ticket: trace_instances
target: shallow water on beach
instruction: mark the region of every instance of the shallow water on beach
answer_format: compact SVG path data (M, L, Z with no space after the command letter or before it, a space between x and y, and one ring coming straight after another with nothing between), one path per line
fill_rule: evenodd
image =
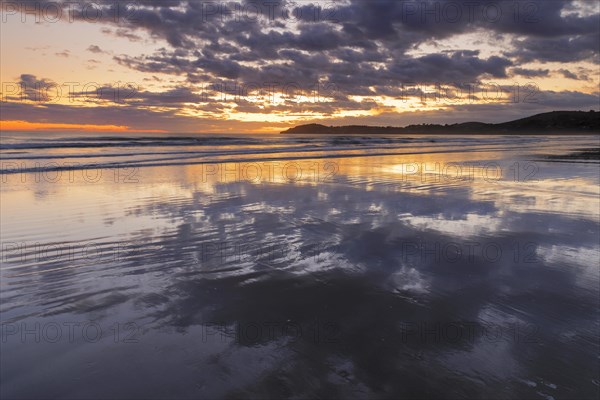
M2 134L0 317L2 324L0 379L2 398L328 397L437 398L597 398L599 393L600 198L598 161L546 157L600 147L600 136L475 136L471 137L393 136L370 138L351 136L144 136L94 138L70 133L41 138Z

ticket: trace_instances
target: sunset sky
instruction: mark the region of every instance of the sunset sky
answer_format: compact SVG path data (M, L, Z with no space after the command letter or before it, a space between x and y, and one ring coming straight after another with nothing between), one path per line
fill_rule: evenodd
M277 132L295 125L314 122L336 125L357 124L402 126L415 123L449 123L466 121L501 122L546 111L600 109L600 1L378 1L354 0L327 2L256 0L246 2L139 0L135 2L98 1L86 2L2 1L1 46L2 130L74 130L119 132L142 131L189 132Z

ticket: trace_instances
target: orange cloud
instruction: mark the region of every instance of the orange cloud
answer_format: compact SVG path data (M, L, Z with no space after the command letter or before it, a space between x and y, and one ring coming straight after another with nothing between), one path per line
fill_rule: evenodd
M67 130L73 130L89 132L167 132L163 130L146 130L132 129L128 126L116 125L75 124L57 123L45 123L31 122L16 120L12 120L4 121L0 120L0 129L8 131L44 131Z

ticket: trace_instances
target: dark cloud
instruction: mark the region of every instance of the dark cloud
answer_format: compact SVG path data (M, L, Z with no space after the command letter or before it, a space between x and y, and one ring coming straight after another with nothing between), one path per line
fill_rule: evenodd
M457 52L450 56L442 54L431 54L421 57L412 59L408 59L392 64L389 70L390 76L401 82L469 82L474 80L483 75L487 75L497 78L503 78L507 76L506 72L506 68L512 65L511 61L505 58L493 56L487 59L481 59L461 52Z
M516 67L511 69L511 73L521 76L529 78L542 77L546 77L550 74L548 69L531 69Z
M99 46L95 45L90 45L87 49L87 51L97 54L101 53L105 53L104 52Z
M333 3L319 7L314 4L295 5L287 2L274 2L272 7L257 7L255 2L229 2L208 4L191 2L182 7L180 2L141 3L133 18L127 20L119 26L120 35L140 29L167 41L172 46L152 54L136 57L121 55L114 58L119 63L144 72L187 75L191 82L198 82L203 77L211 79L233 79L248 83L285 80L305 84L317 80L335 82L346 95L372 95L388 92L388 87L395 81L476 81L485 77L502 78L507 77L507 68L513 66L512 73L530 78L547 76L548 71L522 68L516 64L537 61L568 61L597 60L600 36L597 15L583 16L563 11L574 8L570 2L549 1L543 2L483 1L464 3L445 1L429 1L413 2L382 0L373 1L355 0L348 3ZM406 53L415 46L475 30L481 31L483 38L498 35L511 35L515 50L507 50L504 56L481 57L478 51L466 50L449 54L442 52L416 57Z
M138 42L143 40L142 37L136 34L131 32L127 29L121 28L114 30L107 28L102 28L101 31L102 33L116 37L126 38L127 39L132 42Z
M576 80L580 79L579 78L576 74L565 69L561 69L557 71L566 78Z
M565 36L554 38L547 38L531 37L523 39L514 39L513 44L517 50L505 53L507 56L513 58L522 63L527 63L536 61L547 62L561 62L565 63L581 61L589 61L597 64L600 63L600 29L595 32L587 35Z
M53 96L56 97L57 84L51 80L43 78L39 79L34 75L30 74L21 74L17 83L20 89L21 100L28 100L40 102L47 102L51 100Z
M564 108L581 110L592 109L597 109L600 104L600 92L596 92L595 94L588 94L575 91L564 91L560 92L552 91L544 91L539 93L539 103L544 106L553 109L564 109Z
M506 57L514 62L598 60L600 33L598 14L578 15L571 1L540 1L516 2L511 0L464 2L440 0L407 1L385 0L352 0L348 3L320 3L300 4L284 1L256 2L252 1L230 2L141 1L134 6L110 1L96 3L101 15L93 20L115 25L115 30L103 28L105 33L137 41L141 39L140 31L145 31L153 37L164 39L172 48L132 61L122 57L117 60L142 71L162 72L195 75L206 73L225 78L240 78L257 73L247 69L239 62L271 63L275 61L287 61L291 69L300 69L299 74L312 77L316 75L300 52L307 52L309 57L320 53L331 63L350 63L358 70L370 70L366 64L385 63L388 70L400 64L413 67L416 62L405 52L421 44L468 32L480 31L483 38L510 34L515 48L506 52ZM499 59L477 60L477 54L471 54L472 73L489 74L495 77L505 76L504 68L510 64ZM84 8L69 6L74 18L85 22L90 19ZM449 60L434 53L431 59L441 62L438 69L448 67ZM176 53L182 50L195 51L195 57L184 58ZM425 67L423 77L417 80L429 80L429 69ZM327 72L319 62L312 69ZM99 53L103 50L93 45L88 50ZM464 75L465 64L456 75ZM404 73L415 79L415 73Z

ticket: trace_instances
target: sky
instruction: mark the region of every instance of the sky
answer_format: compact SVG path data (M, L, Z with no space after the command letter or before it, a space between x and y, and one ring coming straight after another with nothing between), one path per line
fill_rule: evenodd
M276 0L218 1L139 0L134 1L2 1L2 18L0 30L1 130L58 131L213 133L273 133L301 124L401 126L424 123L451 123L469 121L502 122L552 110L600 110L600 1L427 0L350 0L321 2Z

